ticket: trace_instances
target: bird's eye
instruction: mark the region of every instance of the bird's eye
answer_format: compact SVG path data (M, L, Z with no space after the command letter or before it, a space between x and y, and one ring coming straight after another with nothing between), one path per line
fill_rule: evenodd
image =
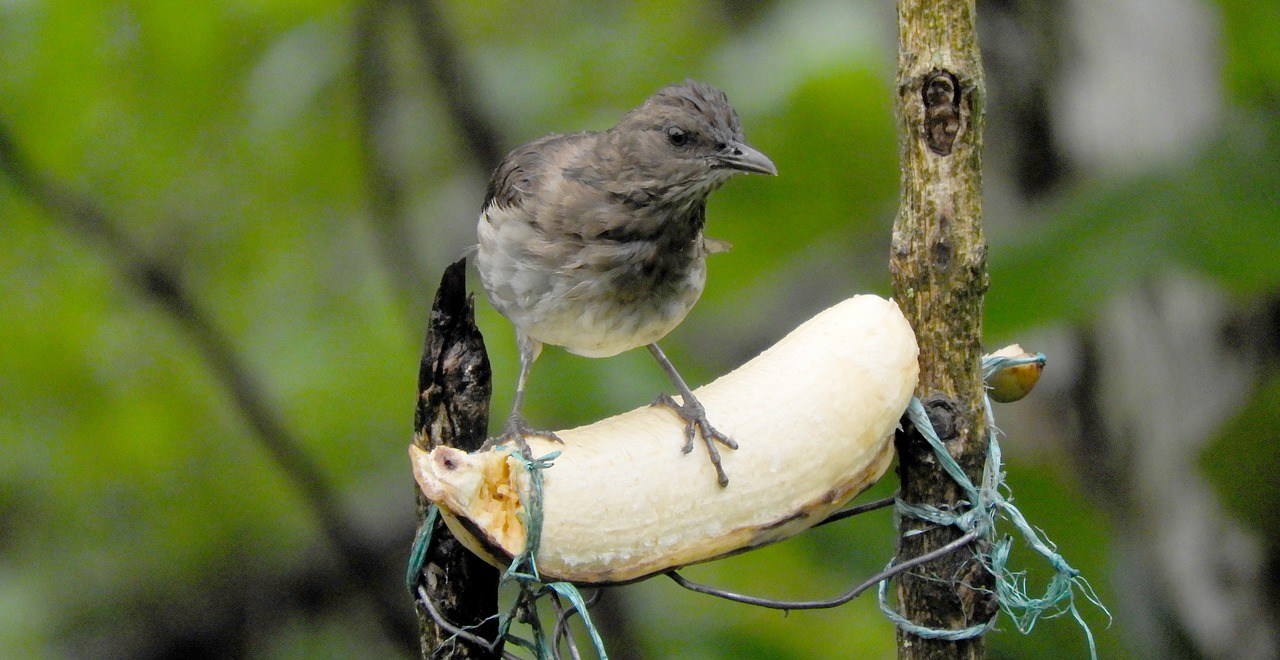
M674 146L681 147L687 145L690 139L689 135L686 131L680 128L672 126L667 129L667 136L670 143Z

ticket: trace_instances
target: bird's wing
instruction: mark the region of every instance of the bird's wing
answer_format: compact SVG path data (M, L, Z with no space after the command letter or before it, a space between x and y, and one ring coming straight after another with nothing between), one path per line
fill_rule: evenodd
M521 207L525 201L536 195L546 183L547 175L556 167L560 166L564 154L572 150L578 142L591 134L585 133L569 134L551 134L528 143L512 151L496 169L490 181L483 208L513 209Z

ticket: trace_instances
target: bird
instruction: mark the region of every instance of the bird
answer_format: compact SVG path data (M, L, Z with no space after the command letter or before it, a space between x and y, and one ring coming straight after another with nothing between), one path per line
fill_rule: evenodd
M722 488L729 483L715 443L737 450L736 442L710 424L706 411L657 343L682 322L704 291L707 254L728 250L728 243L703 236L708 196L736 174L777 175L776 166L766 155L746 143L738 115L722 91L702 82L688 80L661 88L608 130L545 135L511 151L493 173L478 222L477 270L488 299L515 327L520 363L513 408L500 439L512 439L523 448L525 435L542 435L558 440L553 433L531 430L521 413L531 367L545 344L559 346L576 355L603 359L645 345L669 378L682 400L663 394L653 403L673 409L685 423L683 453L693 451L695 433L701 436Z

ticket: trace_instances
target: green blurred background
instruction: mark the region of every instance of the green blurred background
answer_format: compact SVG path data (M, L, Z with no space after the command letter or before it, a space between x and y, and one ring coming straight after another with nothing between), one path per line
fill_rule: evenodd
M664 344L688 379L702 384L751 356L813 313L856 292L888 293L887 249L898 184L892 100L896 26L891 3L823 0L588 2L249 0L0 1L0 656L7 658L409 658L413 609L399 577L416 522L407 456L419 351L430 299L443 268L470 246L488 172L506 150L546 132L605 128L660 86L694 76L727 90L751 142L773 158L782 176L737 179L711 199L708 232L736 246L713 259L704 300ZM988 94L985 219L992 267L987 346L1017 341L1050 357L1043 385L1023 403L997 408L1015 501L1097 588L1116 620L1084 608L1104 657L1270 658L1280 654L1275 595L1280 566L1280 452L1280 4L1247 0L979 1ZM837 610L786 614L712 600L656 580L609 591L596 613L618 658L892 658L894 631L867 595ZM781 598L829 596L880 568L893 553L893 522L884 511L690 572L691 577ZM548 349L535 368L526 412L535 427L570 426L645 403L668 385L644 351L593 361ZM989 638L992 658L1082 657L1087 648L1074 622L1056 618L1024 638L1007 621ZM517 365L511 328L481 299L478 310L495 368L495 410L508 410ZM892 474L874 492L892 494Z

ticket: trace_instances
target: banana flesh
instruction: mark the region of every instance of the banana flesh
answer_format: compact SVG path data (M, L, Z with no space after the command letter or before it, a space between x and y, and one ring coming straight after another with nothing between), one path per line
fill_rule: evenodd
M738 442L740 449L720 452L730 483L722 488L700 446L691 454L682 454L683 421L668 408L647 406L582 427L556 432L563 445L536 436L526 439L537 457L560 451L552 466L543 470L541 539L535 559L543 579L592 584L625 582L782 540L817 523L882 477L893 457L892 435L918 381L917 348L913 331L894 302L862 294L827 309L736 370L695 391L713 424ZM472 454L443 446L428 452L409 447L416 480L426 497L440 506L449 527L471 549L502 568L525 549L526 513L522 503L529 492L530 477L524 462L501 448Z

